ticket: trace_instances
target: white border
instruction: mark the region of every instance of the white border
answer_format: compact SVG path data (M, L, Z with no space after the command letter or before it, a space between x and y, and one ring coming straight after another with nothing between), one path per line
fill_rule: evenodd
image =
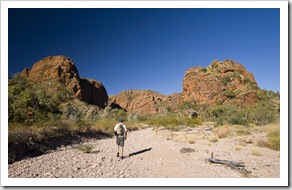
M286 1L2 1L1 4L4 8L279 8L284 5L289 3Z
M121 186L121 184L124 186L288 186L288 96L288 85L284 82L288 81L288 1L93 1L17 1L1 1L1 92L1 186ZM8 125L7 121L8 115L8 59L8 8L280 8L280 60L280 74L281 116L280 120L281 124L280 178L242 178L238 179L222 178L160 178L135 178L127 179L105 178L101 179L97 178L80 178L74 179L68 178L62 179L55 179L39 178L35 179L29 178L8 178L8 136Z

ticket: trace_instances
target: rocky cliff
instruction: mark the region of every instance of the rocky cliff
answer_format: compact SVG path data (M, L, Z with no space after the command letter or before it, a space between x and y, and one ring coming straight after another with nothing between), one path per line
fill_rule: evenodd
M72 90L75 94L77 98L90 104L96 105L101 108L105 107L108 100L107 92L105 88L101 82L94 80L90 79L86 79L80 78L77 68L71 59L67 57L63 56L49 56L37 62L33 65L32 69L26 68L21 72L21 75L27 77L32 81L36 82L39 81L45 81L49 80L56 81L62 84L66 87Z
M166 96L153 91L133 90L124 91L117 95L110 98L110 102L114 102L115 105L118 105L128 111L141 114L152 114L163 113L166 109L170 108L175 111L179 108L179 104L185 101L195 101L201 104L211 104L215 103L226 104L234 104L240 106L253 104L257 102L257 95L256 93L259 88L252 74L245 69L244 66L232 60L219 61L215 60L207 68L199 67L190 68L186 71L183 80L183 90L181 93L173 94Z
M184 100L195 100L202 104L211 104L215 102L222 103L234 103L238 105L250 104L254 104L257 100L256 90L259 88L255 80L253 75L244 68L244 66L232 60L228 60L222 61L214 60L209 66L205 68L201 67L196 67L188 69L185 73L183 81L183 90L182 95Z
M149 90L127 90L113 96L109 100L105 87L99 82L95 80L80 78L77 68L71 59L64 56L50 56L41 60L34 64L31 70L27 68L22 71L21 75L25 76L33 81L56 80L73 91L77 98L90 104L96 105L103 109L108 104L115 108L122 108L128 111L143 115L148 114L154 114L166 112L170 108L174 111L179 108L179 104L185 101L195 101L201 104L211 104L215 103L226 104L234 104L240 106L257 103L257 91L259 88L253 75L244 68L244 66L232 60L227 60L221 61L215 60L207 67L195 67L187 70L182 81L182 92L166 96L157 92Z
M111 97L110 101L115 104L118 105L128 111L134 112L140 114L157 114L161 108L163 101L164 95L161 94L150 90L128 90L122 92L116 96Z

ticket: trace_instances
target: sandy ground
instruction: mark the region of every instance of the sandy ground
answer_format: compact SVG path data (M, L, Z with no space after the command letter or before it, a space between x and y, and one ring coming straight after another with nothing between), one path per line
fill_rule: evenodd
M40 156L19 161L8 166L9 178L280 178L280 152L265 148L256 146L251 143L242 143L242 138L248 138L250 137L232 138L222 138L215 142L208 140L208 138L197 138L196 140L187 142L180 142L179 138L186 138L191 134L197 131L189 131L177 133L166 130L153 130L151 127L128 133L128 139L126 140L124 154L125 158L121 159L116 156L117 149L115 143L115 138L97 140L95 139L88 139L82 143L88 145L92 145L95 149L90 153L85 153L75 148L78 145L63 146L56 150ZM252 172L247 175L224 165L211 163L207 159L211 157L211 152L216 159L244 162L246 170ZM193 152L181 152L185 148L190 148ZM212 131L206 131L206 136L212 136Z

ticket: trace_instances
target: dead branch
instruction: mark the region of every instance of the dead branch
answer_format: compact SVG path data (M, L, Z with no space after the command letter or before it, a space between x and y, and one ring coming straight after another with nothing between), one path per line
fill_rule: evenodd
M209 162L213 163L222 164L227 166L231 168L236 170L241 173L246 177L249 177L249 174L252 173L244 168L245 166L243 162L238 162L226 160L215 159L213 156L213 153L211 153L211 158L208 159Z

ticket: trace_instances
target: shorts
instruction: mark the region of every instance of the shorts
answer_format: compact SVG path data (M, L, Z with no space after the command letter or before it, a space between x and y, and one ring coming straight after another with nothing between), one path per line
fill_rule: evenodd
M124 147L124 144L125 140L124 136L118 135L116 137L116 144L119 146Z

